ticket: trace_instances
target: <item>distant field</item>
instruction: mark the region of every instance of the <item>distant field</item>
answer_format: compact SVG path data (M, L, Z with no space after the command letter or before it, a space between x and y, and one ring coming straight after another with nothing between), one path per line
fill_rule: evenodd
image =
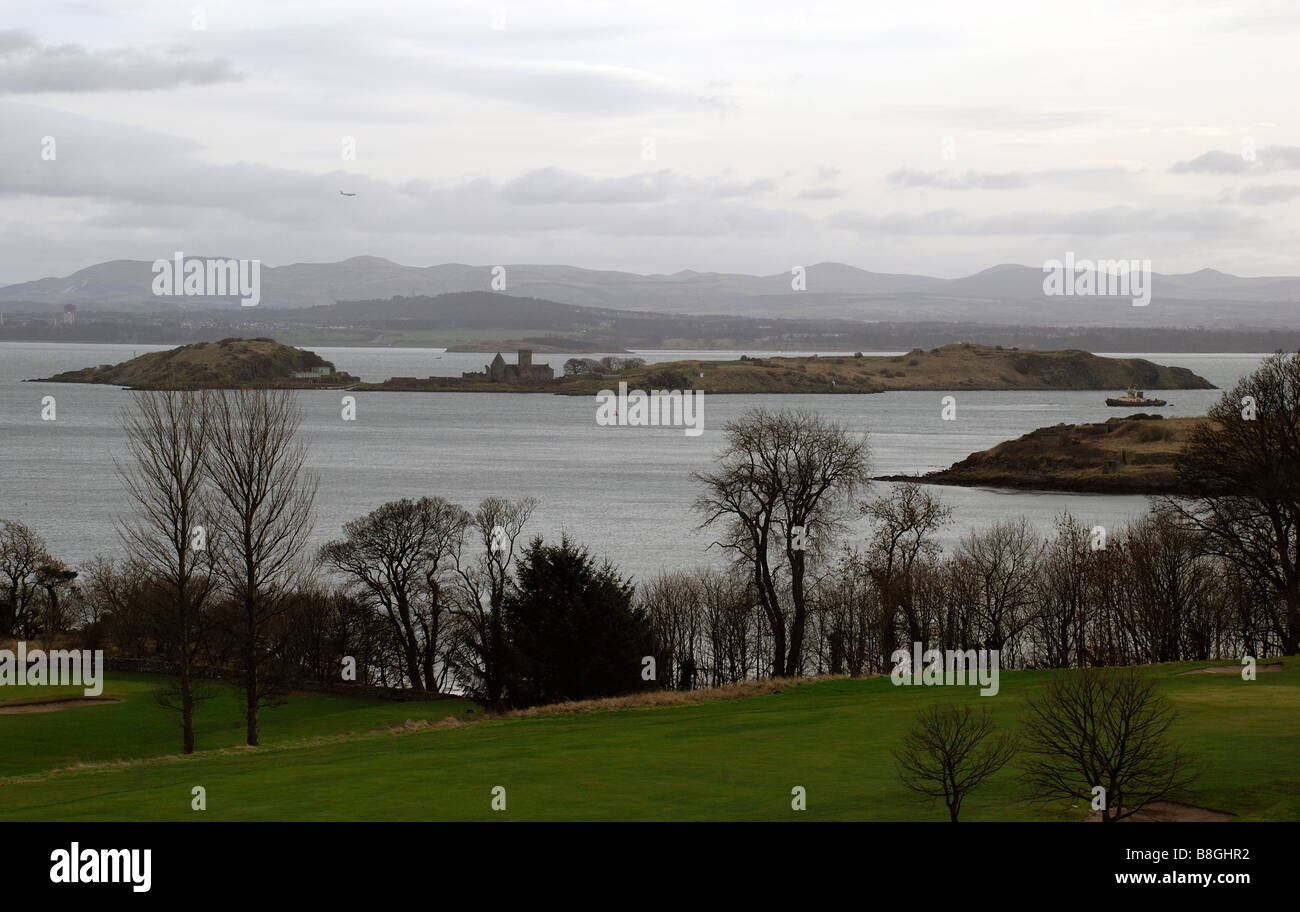
M890 754L920 707L935 701L957 700L990 706L1000 726L1013 726L1026 700L1053 672L1004 672L999 697L980 698L974 688L894 687L887 678L821 680L790 686L770 695L676 706L498 720L397 733L363 733L368 728L436 714L430 704L380 704L335 697L294 697L287 707L267 713L267 748L202 753L192 758L156 758L167 746L170 718L150 702L148 680L116 675L105 692L122 696L126 703L29 716L0 716L0 761L8 778L0 780L0 819L57 820L945 820L944 811L913 799L897 782ZM1175 738L1206 770L1189 801L1249 820L1300 820L1300 660L1288 659L1285 670L1244 683L1237 675L1181 675L1206 663L1153 666L1145 670L1179 709ZM1034 806L1019 801L1018 772L1009 766L966 803L963 820L1079 820L1085 812L1064 802ZM230 704L200 731L201 748L240 743L232 694ZM153 756L137 764L30 775L71 761ZM197 784L207 789L208 811L190 811L190 789ZM791 787L807 788L808 811L790 810ZM490 811L491 789L507 788L507 811ZM322 744L293 741L349 731L357 733Z

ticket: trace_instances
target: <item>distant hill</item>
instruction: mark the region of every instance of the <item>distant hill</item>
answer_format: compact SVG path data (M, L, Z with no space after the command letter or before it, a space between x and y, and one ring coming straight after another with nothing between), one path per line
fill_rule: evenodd
M213 342L196 343L165 351L148 353L116 365L103 365L66 372L45 379L50 382L110 384L139 389L235 388L249 386L268 386L301 388L347 386L357 382L357 377L335 371L334 365L313 352L282 345L269 339L230 339Z
M971 455L946 469L913 478L906 476L890 476L883 480L918 480L928 484L938 484L1099 493L1150 494L1184 494L1173 465L1194 429L1209 419L1201 418L1163 418L1158 415L1141 414L1113 417L1101 423L1045 427Z
M1045 296L1042 267L1006 264L957 279L873 272L838 263L819 263L806 267L806 291L792 291L790 271L763 276L689 271L649 275L557 265L505 264L507 294L576 306L698 315L702 314L884 321L932 321L1022 324L1046 326L1290 327L1300 299L1300 276L1238 277L1209 269L1187 274L1153 274L1151 304L1135 308L1127 297ZM493 290L493 265L444 264L426 267L404 266L379 257L361 256L340 262L261 267L261 307L287 308ZM50 277L0 288L0 306L75 304L87 308L157 308L162 302L182 307L240 306L234 297L155 297L151 291L151 260L116 260L87 267L65 277Z

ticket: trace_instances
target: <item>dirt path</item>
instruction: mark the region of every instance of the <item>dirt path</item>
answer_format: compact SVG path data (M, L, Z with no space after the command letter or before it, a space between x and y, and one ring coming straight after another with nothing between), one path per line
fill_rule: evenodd
M8 705L0 705L0 715L11 715L50 712L86 706L93 706L120 703L120 700L109 698L66 698L46 701Z
M1245 665L1222 665L1193 670L1181 673L1186 675L1197 674L1240 674ZM1256 664L1255 672L1279 672L1283 670L1284 664L1280 663Z
M1226 822L1232 820L1235 815L1229 813L1173 802L1154 802L1121 822ZM1100 822L1100 812L1090 811L1086 822Z

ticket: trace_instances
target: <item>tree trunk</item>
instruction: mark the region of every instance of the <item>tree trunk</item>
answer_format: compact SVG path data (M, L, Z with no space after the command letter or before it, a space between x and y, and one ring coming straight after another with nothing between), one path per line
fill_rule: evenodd
M259 746L259 725L258 700L255 670L246 687L246 698L247 702L246 721L247 735L246 742L248 746Z
M1282 648L1282 652L1286 655L1296 655L1300 650L1300 587L1290 587L1284 596L1286 616L1279 632Z
M258 666L255 637L250 632L246 645L246 743L250 746L259 746L259 721Z
M802 649L805 631L807 608L804 593L804 571L802 554L790 554L793 612L787 656L785 662L785 675L791 677L798 677L802 670Z
M189 655L185 653L182 657L180 685L181 689L183 734L183 753L188 754L194 753L196 747L194 725L194 702L191 663ZM188 654L188 643L185 648Z

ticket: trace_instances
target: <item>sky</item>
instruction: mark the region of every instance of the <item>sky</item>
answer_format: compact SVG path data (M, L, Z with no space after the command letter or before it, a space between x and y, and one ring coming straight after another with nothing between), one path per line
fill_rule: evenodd
M65 274L101 261L195 255L255 258L270 266L372 255L410 265L554 263L649 274L692 270L772 274L831 260L875 271L957 277L1002 263L1039 264L1064 257L1151 260L1155 272L1178 273L1209 267L1240 275L1300 274L1300 4L1293 2L842 2L581 2L463 3L330 0L0 2L0 285Z

